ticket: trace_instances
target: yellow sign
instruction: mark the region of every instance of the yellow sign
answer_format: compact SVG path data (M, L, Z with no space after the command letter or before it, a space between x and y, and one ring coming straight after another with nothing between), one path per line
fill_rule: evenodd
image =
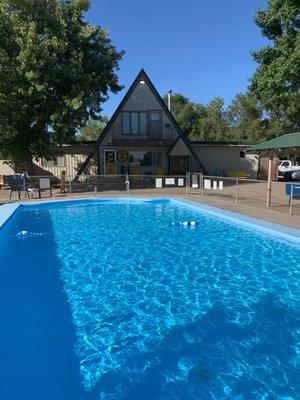
M107 163L105 165L105 174L108 175L115 175L115 164Z
M117 155L117 158L119 162L123 163L127 161L128 159L128 152L124 150L120 150Z
M115 161L116 161L115 156L115 151L107 150L105 150L105 175L115 175L115 166L116 168Z
M105 163L115 163L115 151L106 150L105 153Z

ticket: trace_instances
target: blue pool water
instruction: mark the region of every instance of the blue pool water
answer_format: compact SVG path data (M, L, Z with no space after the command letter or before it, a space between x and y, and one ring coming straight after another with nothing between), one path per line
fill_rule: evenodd
M134 400L263 399L300 400L299 339L299 279L300 247L239 226L176 202L162 201L125 201L89 201L23 206L17 210L0 232L0 400ZM196 227L171 226L172 221L199 221ZM23 238L17 235L21 231L29 232Z

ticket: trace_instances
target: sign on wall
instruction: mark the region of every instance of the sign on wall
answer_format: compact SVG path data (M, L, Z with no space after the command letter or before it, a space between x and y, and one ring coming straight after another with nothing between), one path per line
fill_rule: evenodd
M127 151L125 150L120 150L117 154L117 158L120 163L124 163L124 162L128 161L129 156Z
M116 165L116 154L115 150L106 150L104 151L105 155L104 170L105 175L115 175Z

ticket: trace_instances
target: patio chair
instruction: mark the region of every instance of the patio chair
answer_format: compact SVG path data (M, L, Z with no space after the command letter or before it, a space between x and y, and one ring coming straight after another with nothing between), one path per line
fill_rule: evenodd
M25 177L21 175L17 175L15 176L10 176L6 177L6 182L8 185L10 189L10 194L9 198L10 200L12 198L12 194L15 190L18 194L18 198L21 199L21 194L23 190L29 199L29 195Z

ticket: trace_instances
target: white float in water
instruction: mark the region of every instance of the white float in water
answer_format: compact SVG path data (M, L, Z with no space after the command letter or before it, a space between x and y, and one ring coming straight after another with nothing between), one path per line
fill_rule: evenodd
M185 227L190 226L194 227L200 223L197 221L181 221L179 222L171 222L170 226L183 226Z
M24 230L19 232L18 232L16 236L17 236L17 238L21 239L25 239L29 237L29 232Z

